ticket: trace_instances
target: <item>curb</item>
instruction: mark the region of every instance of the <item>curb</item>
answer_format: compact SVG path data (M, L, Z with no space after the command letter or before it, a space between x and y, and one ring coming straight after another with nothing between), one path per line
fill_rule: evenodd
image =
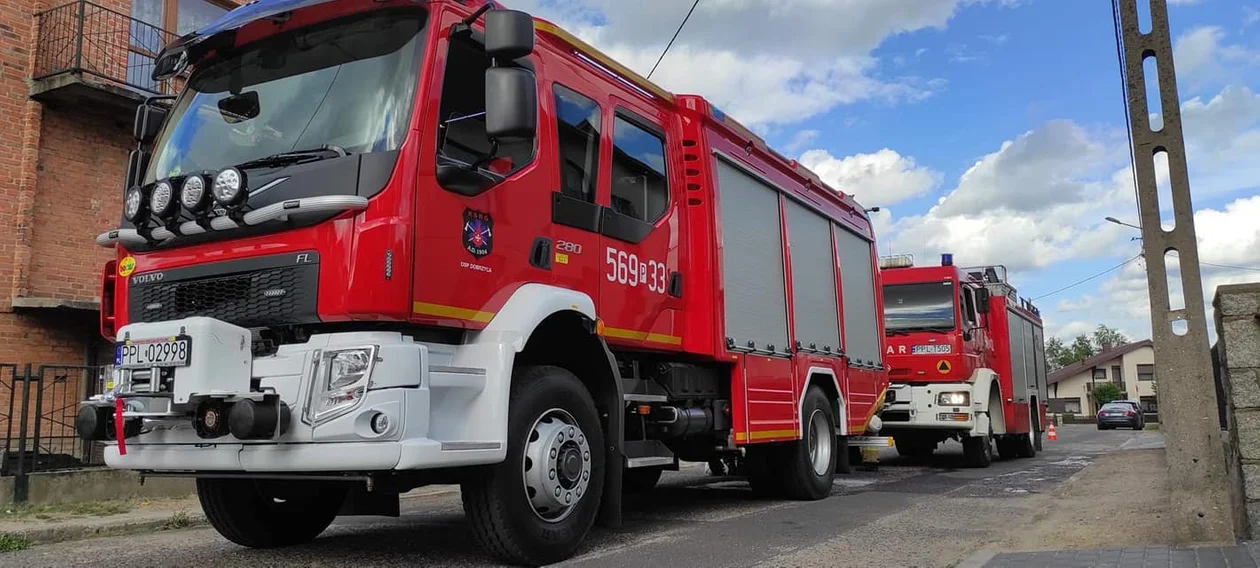
M163 518L88 526L78 525L46 527L5 533L23 539L30 545L45 545L100 537L117 536L201 527L208 523L201 511L185 512L186 517L173 527L171 522L174 515Z
M987 548L983 548L978 550L954 566L957 568L981 568L996 556L997 552Z

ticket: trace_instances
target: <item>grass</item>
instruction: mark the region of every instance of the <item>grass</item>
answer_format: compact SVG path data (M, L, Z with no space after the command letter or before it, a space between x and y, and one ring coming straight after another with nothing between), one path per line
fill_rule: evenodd
M131 510L132 504L124 501L95 501L89 502L32 506L15 506L0 511L0 520L17 520L28 519L49 520L68 517L102 517L125 513Z
M1160 430L1160 425L1157 423L1150 423L1146 424L1144 429L1150 431L1156 431Z
M178 511L164 522L160 528L162 530L175 530L189 527L193 524L192 520L186 512L182 511Z
M30 543L24 538L20 536L7 533L0 533L0 553L7 552L14 552L24 550L29 547Z

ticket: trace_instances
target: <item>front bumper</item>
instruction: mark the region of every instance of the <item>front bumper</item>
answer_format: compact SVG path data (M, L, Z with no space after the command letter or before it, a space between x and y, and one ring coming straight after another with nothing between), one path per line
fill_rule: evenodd
M964 430L971 432L977 429L981 417L974 402L975 397L970 384L965 383L951 384L924 385L894 384L889 386L889 397L891 401L886 401L881 417L883 424L882 432L918 429L947 430ZM962 406L939 406L937 396L944 392L966 392L973 404Z
M496 380L502 377L504 351L494 346L454 346L422 343L393 332L354 332L312 336L306 343L281 346L275 355L255 358L250 353L249 331L211 318L190 318L167 322L131 324L118 332L135 340L181 336L191 337L191 354L186 365L162 372L157 384L141 372L115 369L113 391L83 404L98 411L122 406L123 421L137 427L138 433L125 431L123 443L110 442L105 449L106 465L120 469L193 472L316 472L424 469L495 463L505 456L506 421L476 419L498 404ZM372 346L376 355L357 403L322 419L307 410L324 392L329 352ZM237 407L286 408L263 435L239 438L232 433L251 429L209 431L202 413L209 404L221 409L217 423L232 422ZM458 367L456 363L467 360L490 361L488 368Z

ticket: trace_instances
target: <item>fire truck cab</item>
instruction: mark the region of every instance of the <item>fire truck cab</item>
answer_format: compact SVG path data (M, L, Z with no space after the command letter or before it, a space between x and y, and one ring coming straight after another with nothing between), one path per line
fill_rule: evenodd
M910 254L881 257L885 325L891 385L884 404L882 434L892 437L900 455L920 457L931 455L942 441L953 438L963 443L966 463L974 467L987 467L993 458L1033 457L1041 446L1041 432L1045 423L1046 377L1042 323L1037 308L1029 301L1020 298L1007 280L1004 266L965 269L954 266L951 254L943 254L940 266L915 266Z
M682 461L738 460L754 491L799 500L829 496L835 472L847 469L849 439L876 430L887 380L874 235L864 209L698 96L672 95L545 20L471 0L258 0L167 46L157 58L154 79L187 81L180 95L139 107L120 225L96 239L118 253L102 273L101 330L118 347L110 391L81 405L76 427L83 438L104 442L107 465L154 475L193 476L209 521L225 538L250 547L280 546L313 540L339 515L398 515L398 494L428 483L459 483L469 523L486 550L512 563L549 564L573 554L596 519L617 526L623 492L645 490Z

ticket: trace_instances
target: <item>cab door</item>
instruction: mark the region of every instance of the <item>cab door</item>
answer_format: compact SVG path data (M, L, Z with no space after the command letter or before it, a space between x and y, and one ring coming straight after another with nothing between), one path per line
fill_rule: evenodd
M678 349L681 345L681 296L684 283L680 269L681 216L678 205L682 181L681 145L671 114L645 104L635 104L615 99L607 119L606 146L609 150L603 171L607 177L606 192L601 195L602 208L599 255L601 263L599 313L605 324L605 336L610 343L654 349Z

